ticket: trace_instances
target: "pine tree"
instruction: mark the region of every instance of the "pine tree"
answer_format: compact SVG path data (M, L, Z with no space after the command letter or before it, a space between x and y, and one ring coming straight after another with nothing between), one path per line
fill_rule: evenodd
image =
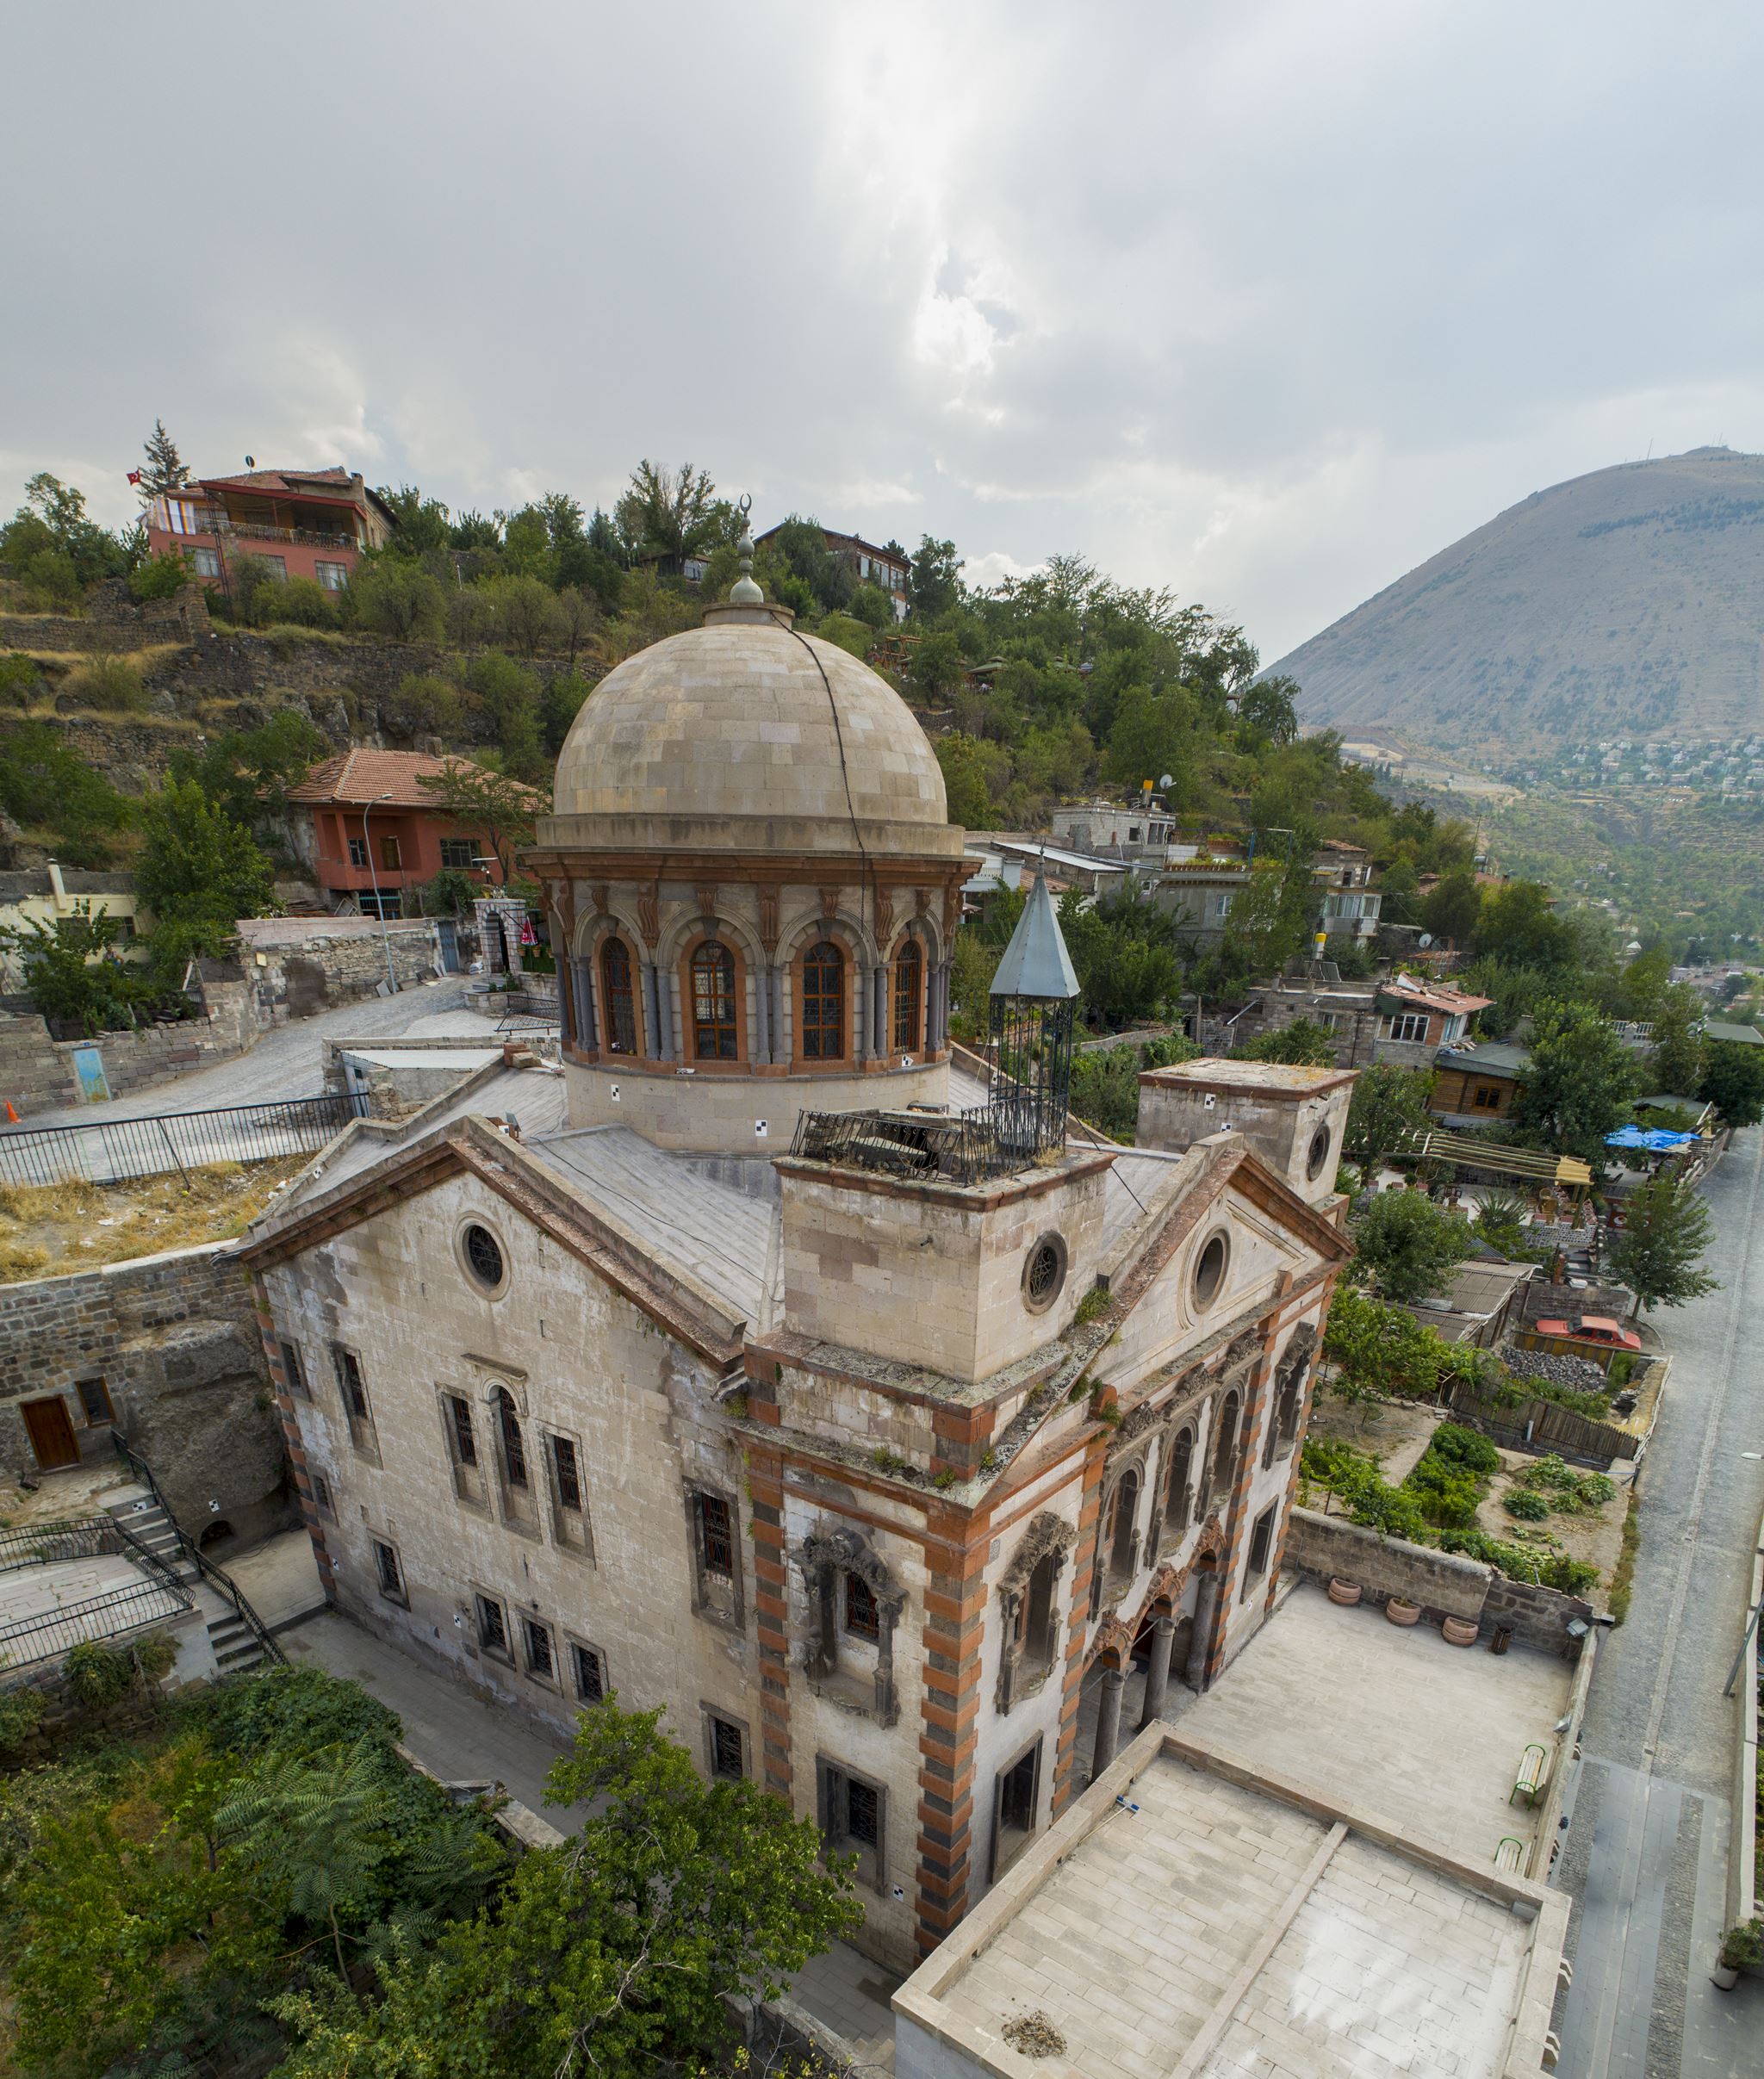
M162 495L189 482L190 474L161 420L156 418L153 433L143 446L147 462L141 473L140 489L147 496Z

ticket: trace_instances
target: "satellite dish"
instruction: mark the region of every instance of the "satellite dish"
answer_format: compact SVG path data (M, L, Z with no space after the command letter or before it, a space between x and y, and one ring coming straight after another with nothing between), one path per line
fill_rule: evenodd
M1173 775L1166 773L1161 777L1158 784L1161 789L1167 789L1173 785Z
M255 457L248 453L245 457L245 465L247 469L255 469Z
M1423 949L1429 948L1433 942L1432 934L1424 933L1419 937L1418 943L1419 946Z

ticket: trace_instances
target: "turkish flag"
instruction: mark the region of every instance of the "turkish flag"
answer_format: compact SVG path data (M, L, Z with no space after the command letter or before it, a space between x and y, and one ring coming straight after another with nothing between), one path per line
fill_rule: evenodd
M138 469L127 472L127 481L134 486L139 486L141 481L142 472Z

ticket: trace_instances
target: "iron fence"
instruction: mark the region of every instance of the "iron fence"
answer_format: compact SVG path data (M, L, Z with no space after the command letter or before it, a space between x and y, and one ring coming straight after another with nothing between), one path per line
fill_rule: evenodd
M0 1574L29 1567L115 1554L121 1548L120 1539L106 1534L115 1530L112 1519L100 1517L78 1520L61 1520L12 1526L0 1531Z
M866 1111L800 1114L792 1150L793 1156L841 1166L869 1170L910 1179L969 1184L1033 1167L1045 1155L1038 1112L1008 1100L954 1114Z
M329 1094L253 1105L0 1132L0 1184L49 1185L69 1182L109 1183L224 1164L250 1164L317 1151L368 1107L364 1093Z
M0 1667L9 1676L19 1670L60 1656L77 1644L109 1640L146 1628L190 1610L194 1599L186 1591L170 1586L157 1578L0 1626Z

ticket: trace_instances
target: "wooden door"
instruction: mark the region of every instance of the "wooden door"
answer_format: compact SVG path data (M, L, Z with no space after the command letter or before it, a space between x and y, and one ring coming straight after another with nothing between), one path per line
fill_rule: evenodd
M22 1403L21 1411L39 1467L46 1471L79 1463L80 1453L64 1399L58 1396Z

